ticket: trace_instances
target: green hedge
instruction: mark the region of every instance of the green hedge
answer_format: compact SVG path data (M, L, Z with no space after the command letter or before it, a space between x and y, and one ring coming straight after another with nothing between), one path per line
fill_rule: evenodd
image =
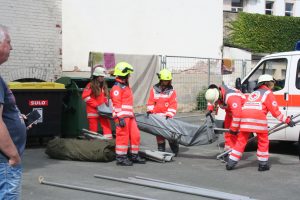
M205 98L205 93L207 89L207 87L203 87L201 91L198 93L197 97L196 101L197 99L197 110L201 110L202 111L206 110L207 106L207 102Z
M238 15L237 20L231 22L229 28L232 31L228 39L225 43L238 47L248 49L253 52L260 53L267 53L289 51L293 50L296 42L300 39L300 17L274 16L268 15L252 14L241 12Z

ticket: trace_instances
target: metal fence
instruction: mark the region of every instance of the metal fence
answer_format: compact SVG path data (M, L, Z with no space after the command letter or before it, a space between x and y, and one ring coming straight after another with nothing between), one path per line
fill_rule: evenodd
M172 83L177 93L178 107L178 112L188 112L194 110L206 110L206 102L204 98L204 94L209 84L215 84L217 85L224 84L235 87L235 79L239 77L241 78L245 77L247 73L251 70L252 66L252 60L232 60L232 66L230 71L226 71L222 66L223 64L222 59L204 58L195 57L173 56L161 56L161 68L166 68L172 71L173 77Z

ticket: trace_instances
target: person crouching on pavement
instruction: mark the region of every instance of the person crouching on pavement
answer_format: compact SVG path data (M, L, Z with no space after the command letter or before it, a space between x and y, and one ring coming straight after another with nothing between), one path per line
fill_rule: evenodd
M94 71L93 71L91 80L86 86L83 91L82 95L82 99L86 102L86 109L89 126L89 130L97 133L98 131L98 121L99 121L103 131L103 136L109 139L112 139L112 132L109 119L99 115L98 112L97 107L103 104L104 103L108 104L108 89L104 79L107 75L106 76L105 70L102 66L98 65L99 66L95 66Z
M269 156L269 146L267 115L271 111L272 116L279 120L279 121L284 122L291 127L295 126L295 122L291 118L290 116L287 117L279 111L278 104L272 91L275 85L275 81L271 75L267 74L262 74L258 79L258 83L256 87L254 92L249 95L242 109L240 128L240 132L235 146L230 154L228 162L226 166L226 170L232 170L236 165L241 158L248 140L249 134L253 133L253 132L257 134L258 145L257 154L257 158L259 163L258 167L258 171L265 171L271 169L268 162Z
M116 126L116 149L115 147L116 155L116 164L123 166L131 166L135 163L144 164L146 163L145 159L141 158L138 154L140 145L140 133L134 116L133 107L133 96L132 91L129 85L129 79L130 75L133 71L133 67L129 64L125 62L120 62L115 66L114 73L116 77L116 81L110 92L110 96L113 104L113 116ZM130 160L127 154L128 150L128 145L130 141Z
M229 129L229 132L225 132L224 137L225 142L224 147L224 151L231 149L235 146L241 118L241 109L243 104L245 100L245 96L241 92L241 91L231 87L224 85L219 86L219 87L214 84L211 84L205 94L205 96L207 103L207 108L208 112L206 115L210 115L213 111L215 106L219 106L224 109L226 113L224 123L224 128ZM229 157L224 158L227 160Z
M147 114L157 114L163 116L165 116L166 119L174 117L176 113L177 109L176 91L174 89L171 83L172 81L172 75L170 71L166 69L163 69L157 74L159 79L159 83L155 84L151 90L147 104ZM161 136L156 136L157 143L158 147L158 151L160 151L164 152L165 150L165 138ZM175 156L178 154L179 148L177 141L168 141L171 149Z

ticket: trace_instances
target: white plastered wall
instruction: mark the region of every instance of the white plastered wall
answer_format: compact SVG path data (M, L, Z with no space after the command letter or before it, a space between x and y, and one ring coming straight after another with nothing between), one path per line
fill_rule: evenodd
M63 0L63 70L72 70L76 65L80 68L85 68L88 63L88 57L89 51L109 52L125 54L160 55L172 55L206 57L220 58L221 54L223 23L223 2L219 0L202 1L198 0L112 0L88 0L84 1L80 0Z

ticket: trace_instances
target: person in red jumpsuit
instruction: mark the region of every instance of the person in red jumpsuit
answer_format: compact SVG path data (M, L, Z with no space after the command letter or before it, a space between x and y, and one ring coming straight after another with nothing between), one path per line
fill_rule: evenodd
M150 114L156 114L161 115L166 117L166 119L171 118L173 118L176 113L177 109L176 91L174 89L171 83L172 81L172 75L170 71L166 69L164 69L160 71L158 75L159 81L160 82L155 85L154 85L150 92L149 98L147 104L147 113ZM165 138L161 136L157 136L156 139L157 139L158 151L165 151ZM179 146L177 142L175 141L169 141L169 144L172 151L175 155L177 155L179 150Z
M104 103L108 104L108 91L107 86L104 80L104 77L106 77L105 69L101 66L97 65L99 66L96 66L92 74L92 76L91 80L86 86L83 91L82 95L82 99L86 102L86 109L89 126L89 130L94 132L98 132L98 123L99 121L103 132L104 136L109 139L112 139L112 132L109 119L102 116L99 116L97 109L97 107Z
M225 142L224 147L224 151L226 151L233 148L236 142L241 118L241 109L243 104L245 100L245 96L238 90L225 85L217 86L212 84L206 92L205 97L207 101L207 107L208 113L207 115L213 112L215 106L219 106L224 109L226 113L224 123L224 128L228 128L230 132L225 132L224 137Z
M116 77L116 81L110 92L110 96L112 101L113 107L113 116L116 126L116 145L115 149L116 155L116 164L123 166L132 166L134 163L145 164L146 160L142 158L138 155L140 144L140 133L134 116L133 107L133 96L132 91L129 85L129 79L130 75L133 71L133 67L129 64L125 62L120 62L115 66L114 73ZM130 154L128 157L128 146L130 142Z
M241 158L248 140L249 134L256 133L258 142L257 157L259 163L258 167L258 171L265 171L270 169L269 162L268 163L269 155L269 150L268 127L267 117L268 112L271 112L272 116L279 120L279 121L284 122L291 127L295 126L295 124L291 118L292 117L287 117L279 111L278 104L272 91L275 85L275 81L272 76L268 74L263 74L258 79L258 84L255 89L248 97L242 109L240 128L240 132L235 146L230 154L226 167L227 170L233 170L237 163Z

